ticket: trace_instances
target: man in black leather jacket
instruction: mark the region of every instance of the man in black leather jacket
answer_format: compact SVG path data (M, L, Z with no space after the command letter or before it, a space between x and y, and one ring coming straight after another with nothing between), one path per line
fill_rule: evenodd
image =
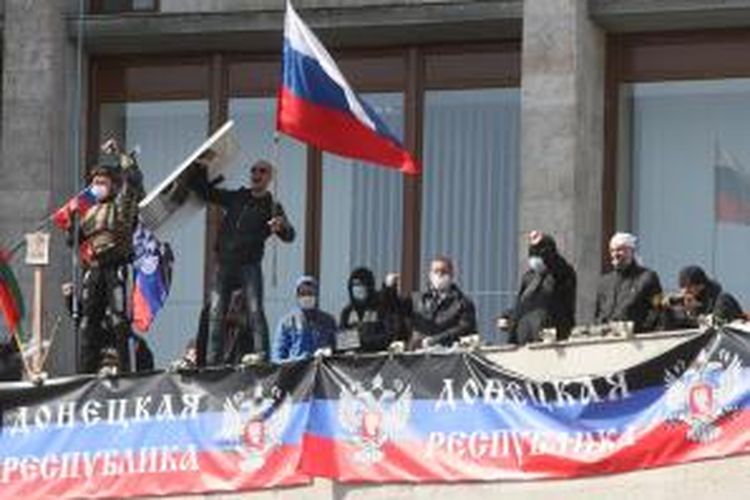
M414 331L410 343L411 348L429 347L435 345L450 346L461 337L478 333L474 305L469 298L465 296L454 281L454 267L451 260L446 257L436 257L431 261L428 288L425 292L418 293L413 296L412 309L412 326Z
M251 187L234 190L218 189L208 182L204 170L192 180L191 186L204 200L222 207L223 214L216 245L218 268L211 296L211 304L209 314L209 336L207 354L207 365L215 365L227 363L224 341L224 320L232 291L243 288L249 327L253 335L253 350L268 357L270 349L269 333L263 305L263 287L262 262L266 240L274 234L286 243L294 240L295 230L286 217L282 206L273 197L268 188L272 178L272 165L266 161L260 160L250 168Z

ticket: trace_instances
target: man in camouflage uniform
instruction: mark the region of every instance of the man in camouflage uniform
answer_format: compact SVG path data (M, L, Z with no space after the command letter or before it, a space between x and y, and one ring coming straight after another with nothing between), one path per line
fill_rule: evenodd
M80 252L82 265L80 333L81 337L80 370L87 373L96 372L104 365L119 364L120 370L127 371L129 367L128 339L131 328L127 313L127 295L128 265L132 259L132 235L137 223L138 203L143 196L142 175L133 158L124 154L119 154L119 166L98 165L90 170L89 175L92 190L98 201L84 213L80 221Z

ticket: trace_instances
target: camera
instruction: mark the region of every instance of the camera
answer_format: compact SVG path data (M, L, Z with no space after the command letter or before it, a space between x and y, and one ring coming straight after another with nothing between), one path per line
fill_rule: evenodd
M685 303L685 296L681 294L671 294L664 297L665 304L669 307L684 307Z

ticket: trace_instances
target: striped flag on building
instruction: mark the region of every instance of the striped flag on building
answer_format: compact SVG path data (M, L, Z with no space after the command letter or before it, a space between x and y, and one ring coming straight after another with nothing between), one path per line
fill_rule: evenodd
M715 218L717 222L744 225L750 225L750 171L743 165L730 153L717 144L715 159Z
M23 344L25 338L22 326L22 322L25 312L23 298L16 278L9 264L9 256L4 249L0 249L0 311L1 311L10 335L16 336L19 344Z

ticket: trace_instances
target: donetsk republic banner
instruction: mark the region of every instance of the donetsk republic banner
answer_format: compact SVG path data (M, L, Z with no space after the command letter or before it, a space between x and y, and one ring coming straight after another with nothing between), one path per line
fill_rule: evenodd
M80 377L56 380L37 388L21 383L0 385L2 428L0 436L0 498L113 497L244 490L305 484L317 476L347 482L441 482L563 478L627 471L750 452L750 334L726 330L705 332L652 359L623 371L575 378L534 380L517 375L474 353L416 354L327 358L283 365L107 378Z
M300 471L302 436L306 428L315 373L309 363L294 363L281 367L261 366L246 370L212 370L199 373L161 374L104 379L89 377L55 381L41 387L20 389L15 385L1 385L2 429L0 436L0 498L54 498L113 497L244 490L306 483L311 480Z

